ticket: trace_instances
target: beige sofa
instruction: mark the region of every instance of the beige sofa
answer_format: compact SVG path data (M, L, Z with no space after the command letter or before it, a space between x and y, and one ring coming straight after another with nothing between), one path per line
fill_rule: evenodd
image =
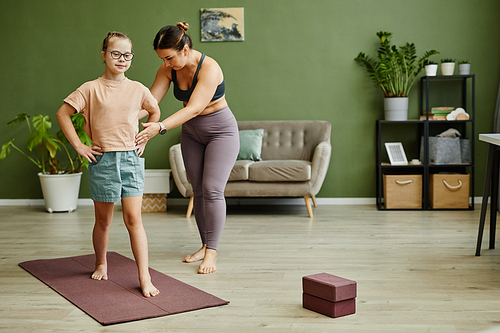
M264 135L262 141L261 161L237 160L232 170L225 192L225 197L304 197L309 217L313 217L311 198L315 208L317 206L315 198L323 183L328 169L331 153L331 123L324 121L238 121L239 131L246 130L264 129ZM190 198L186 216L190 217L193 207L193 191L185 170L180 143L171 147L169 153L171 167L174 180L178 189L183 196Z

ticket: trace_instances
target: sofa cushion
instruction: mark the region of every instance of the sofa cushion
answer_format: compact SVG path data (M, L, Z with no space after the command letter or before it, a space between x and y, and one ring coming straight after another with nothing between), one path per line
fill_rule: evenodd
M231 171L229 178L229 181L233 181L248 180L249 178L249 166L256 162L249 160L237 160Z
M264 129L257 129L253 130L239 130L240 148L239 153L236 160L247 160L260 161L262 160L261 156L262 146L262 139L264 135Z
M311 163L307 161L297 160L271 160L269 161L262 161L253 163L248 166L249 177L247 178L251 181L262 182L277 182L282 181L286 182L295 181L306 181L311 179Z

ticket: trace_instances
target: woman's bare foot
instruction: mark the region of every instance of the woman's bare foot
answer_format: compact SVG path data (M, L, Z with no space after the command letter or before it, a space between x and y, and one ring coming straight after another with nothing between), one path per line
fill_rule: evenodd
M92 279L97 280L106 280L108 279L107 272L107 264L97 264L96 267L95 271L92 275Z
M202 245L204 246L201 248L196 252L194 254L188 255L183 259L183 262L190 263L202 260L204 259L206 250L206 245Z
M214 250L210 249L206 249L204 258L199 268L198 273L201 274L207 274L214 273L216 270L216 260L217 252Z
M152 297L156 296L161 292L152 284L150 276L149 278L149 275L148 277L140 278L140 283L142 292L145 297Z

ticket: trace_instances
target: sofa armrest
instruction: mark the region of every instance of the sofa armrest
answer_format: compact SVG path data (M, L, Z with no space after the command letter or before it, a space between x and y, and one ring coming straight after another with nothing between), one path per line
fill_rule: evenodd
M313 156L311 168L311 178L310 182L311 186L311 191L310 195L315 196L320 190L326 176L327 171L328 171L331 154L331 145L328 141L323 141L316 146Z
M183 160L180 143L172 146L169 150L169 158L173 176L176 185L180 193L185 197L193 197L193 190L191 185L188 179Z

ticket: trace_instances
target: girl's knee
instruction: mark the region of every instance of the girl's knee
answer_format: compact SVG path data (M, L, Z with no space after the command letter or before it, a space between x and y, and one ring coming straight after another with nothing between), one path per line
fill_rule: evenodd
M133 227L142 226L142 219L141 214L132 213L130 214L125 214L124 212L123 217L123 218L125 225L128 227L126 228Z

